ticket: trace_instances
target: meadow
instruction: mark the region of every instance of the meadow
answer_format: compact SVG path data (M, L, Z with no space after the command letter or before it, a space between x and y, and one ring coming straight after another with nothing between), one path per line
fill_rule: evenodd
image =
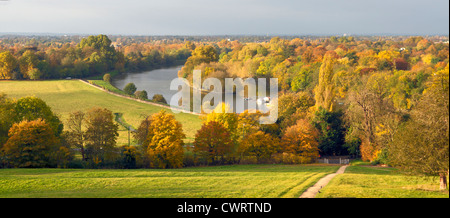
M439 191L439 177L425 176L414 176L406 175L394 168L386 167L371 166L367 164L357 164L347 167L345 173L337 176L325 187L321 191L316 197L319 198L449 198L448 188L446 191Z
M95 169L0 169L0 198L298 198L307 188L311 186L324 176L337 170L339 166L299 165L233 165L231 166L199 167L192 168L174 169L103 170Z
M124 121L136 128L137 128L142 120L148 115L159 112L161 110L165 110L171 113L171 110L127 99L112 95L90 86L78 80L54 80L52 81L0 81L0 93L5 93L10 97L15 98L19 98L27 96L35 96L44 100L60 118L63 122L66 122L70 113L78 110L85 111L85 112L93 107L103 107L108 109L115 113L119 113L123 114ZM189 142L193 141L196 132L201 126L201 121L198 115L184 113L175 114L175 118L183 125L183 130L187 137L186 141ZM118 145L128 144L128 132L122 125L119 132Z

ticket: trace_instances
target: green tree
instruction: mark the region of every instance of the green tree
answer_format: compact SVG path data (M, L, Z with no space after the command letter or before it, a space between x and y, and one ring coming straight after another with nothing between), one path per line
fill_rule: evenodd
M141 100L146 100L148 99L148 95L146 91L144 90L142 91L137 91L134 93L135 97Z
M14 116L14 109L15 101L9 98L4 94L0 92L0 150L6 141L7 142L9 129L10 129L14 122L15 121L11 118Z
M63 125L59 118L53 113L51 109L42 99L35 97L25 97L18 99L14 106L14 115L11 119L16 123L20 122L24 120L35 120L39 118L44 120L52 127L53 131L57 136L61 135L63 129Z
M137 88L134 83L129 83L124 87L123 91L127 94L130 95L134 95L135 91L136 93Z
M320 107L315 113L312 121L320 133L319 140L319 147L321 155L347 155L348 153L347 149L344 147L345 141L345 129L343 126L342 117L342 113L338 112L330 112Z

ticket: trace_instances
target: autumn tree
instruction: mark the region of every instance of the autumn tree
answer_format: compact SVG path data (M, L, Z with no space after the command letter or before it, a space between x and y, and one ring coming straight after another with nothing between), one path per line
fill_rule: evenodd
M17 61L15 57L8 51L5 51L0 53L0 79L13 79L13 74L17 67Z
M82 156L82 160L86 160L85 143L85 133L83 127L84 129L85 119L85 113L81 111L77 111L69 114L69 118L66 123L65 130L64 134L67 141L71 146L75 147L80 150Z
M31 167L50 167L55 165L57 156L60 150L59 148L60 141L55 135L51 126L41 119L31 121L23 121L12 126L9 132L9 138L4 147L3 146L3 151L9 164L14 167L22 167L26 168Z
M203 121L203 123L207 123L211 121L215 121L221 124L229 131L232 141L236 144L239 136L239 132L237 132L238 128L238 118L237 114L233 113L231 113L231 109L228 105L224 103L220 103L213 111L205 116L202 117Z
M158 168L179 168L183 166L183 153L184 155L183 146L184 144L183 139L186 137L182 130L182 126L175 118L172 114L168 114L163 110L158 113L151 116L151 120L146 142L149 144L145 144L147 157L150 159L150 166Z
M0 92L0 150L8 138L8 133L14 122L11 118L14 116L14 106L15 102L4 94Z
M39 63L40 61L37 55L33 52L27 49L19 59L19 64L20 70L24 78L32 79L33 80L40 79L41 75L41 71L38 68Z
M411 120L404 125L401 130L396 133L393 141L388 148L391 164L410 173L436 176L440 176L440 189L444 191L447 187L447 178L449 167L449 71L448 63L445 69L435 72L422 98L415 109L412 112Z
M229 131L221 124L215 121L210 121L203 124L201 128L197 132L195 136L194 147L194 152L198 153L202 157L209 163L215 164L220 156L221 159L222 164L228 154L232 151L233 145Z
M317 108L321 107L329 111L333 111L334 106L335 92L335 86L333 81L334 75L334 67L336 60L336 53L333 51L326 53L323 59L322 66L320 67L319 78L319 82L314 91L316 103Z
M271 159L272 154L275 154L279 149L279 139L270 134L259 131L254 132L254 133L247 135L245 139L240 143L239 148L239 152L246 156L255 157L257 162L257 163L261 163L265 160Z
M85 116L85 136L86 156L88 160L97 165L103 162L113 159L115 154L116 142L118 135L118 124L114 123L113 113L109 110L105 108L93 108L87 112Z
M363 161L373 161L377 159L381 151L384 150L387 143L392 140L392 137L397 129L399 124L402 120L403 114L396 111L392 104L392 101L389 97L389 90L387 87L387 80L390 74L386 72L376 73L362 78L359 83L352 88L349 93L349 100L350 104L345 113L345 117L346 121L353 130L353 133L361 139L361 145L360 149Z
M289 127L285 131L281 140L281 151L290 155L294 157L293 163L309 163L319 156L318 140L319 134L316 128L308 121L303 119L297 121L297 124Z

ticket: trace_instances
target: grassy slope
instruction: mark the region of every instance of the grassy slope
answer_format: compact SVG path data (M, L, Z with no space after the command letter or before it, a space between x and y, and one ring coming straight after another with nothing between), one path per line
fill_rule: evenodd
M57 81L0 81L0 92L6 93L9 97L18 98L26 96L35 96L43 99L60 118L64 122L68 119L68 114L77 110L86 111L95 106L107 108L115 113L123 113L123 117L127 123L137 127L143 118L143 116L159 112L161 110L171 111L166 109L114 96L85 84L77 80L59 80ZM176 119L182 123L184 131L188 138L188 141L192 141L196 132L201 126L200 118L196 115L179 113L181 114L175 114ZM118 144L121 145L128 142L127 133L124 128L121 128Z
M350 166L346 169L345 173L337 176L325 187L321 191L317 196L319 198L336 198L340 197L371 198L448 198L449 196L448 190L443 192L439 190L439 178L433 177L416 177L404 175L393 168L366 166L358 165L360 166Z
M51 169L0 169L0 197L89 197L125 197L180 198L189 197L198 198L202 197L233 198L296 198L305 190L316 182L322 177L337 170L338 166L290 165L236 165L234 166L204 167L194 168L156 170L158 169L119 170Z

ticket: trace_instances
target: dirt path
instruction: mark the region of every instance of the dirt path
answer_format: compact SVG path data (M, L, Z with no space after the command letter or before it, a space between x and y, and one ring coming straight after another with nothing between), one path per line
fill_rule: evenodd
M340 167L336 173L330 174L326 176L321 179L314 185L307 189L300 197L301 198L314 198L320 190L321 189L327 185L331 179L335 177L336 175L344 173L348 165Z

